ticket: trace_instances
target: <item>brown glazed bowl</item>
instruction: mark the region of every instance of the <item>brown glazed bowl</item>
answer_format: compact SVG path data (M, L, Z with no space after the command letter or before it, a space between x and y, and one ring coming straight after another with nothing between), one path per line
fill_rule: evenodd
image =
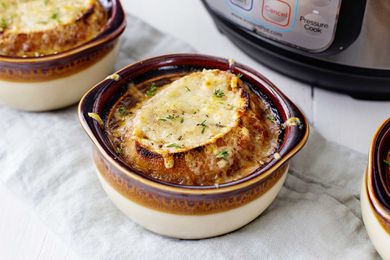
M284 183L290 158L294 156L306 143L309 133L309 126L302 112L266 78L256 71L244 65L230 62L226 59L196 54L174 54L149 59L130 65L119 71L110 78L103 81L87 93L82 99L79 106L79 117L82 125L94 144L93 157L99 179L103 187L116 206L135 222L154 232L171 237L190 239L197 239L215 236L227 233L239 228L253 220L263 212L275 198ZM118 99L133 83L137 84L154 78L163 75L192 71L198 71L204 69L230 70L236 74L242 74L241 78L257 96L263 98L280 117L280 121L284 122L291 118L300 118L300 125L287 124L281 135L281 144L277 156L262 168L256 170L247 176L231 182L212 186L189 186L169 183L153 179L130 167L123 159L119 157L108 139L104 130L97 122L88 116L89 112L97 113L105 122L109 110Z
M119 42L118 38L122 33L126 26L125 14L119 0L109 0L101 2L108 13L108 21L102 32L95 38L83 44L72 49L55 54L37 57L30 57L26 58L22 57L0 56L0 103L17 109L29 111L44 111L66 107L79 101L83 94L113 71L115 62L119 49Z
M390 259L390 166L388 163L390 160L390 117L379 128L373 138L370 149L368 166L363 179L361 193L361 204L363 220L367 231L372 242L383 259Z

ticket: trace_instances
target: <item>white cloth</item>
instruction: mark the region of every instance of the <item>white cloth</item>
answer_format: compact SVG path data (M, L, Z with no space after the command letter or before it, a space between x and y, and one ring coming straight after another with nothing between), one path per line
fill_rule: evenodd
M359 196L360 181L366 162L365 156L328 142L313 132L307 146L293 161L287 180L275 202L260 217L240 230L224 236L198 241L186 241L162 237L145 230L128 219L111 203L100 186L91 160L91 143L78 122L75 106L58 111L42 113L30 113L17 111L0 106L0 179L14 192L24 199L31 206L44 222L81 256L90 259L284 259L292 258L297 259L370 259L378 257L368 238L361 219ZM194 51L189 46L162 33L133 17L128 15L128 28L125 33L117 69L140 59L166 53Z

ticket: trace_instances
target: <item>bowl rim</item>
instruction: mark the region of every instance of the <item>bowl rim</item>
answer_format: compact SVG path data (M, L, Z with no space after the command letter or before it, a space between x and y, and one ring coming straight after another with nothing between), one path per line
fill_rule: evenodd
M385 138L390 139L390 117L383 121L382 123L376 131L372 139L369 152L369 158L366 182L367 191L370 204L371 204L376 212L390 224L390 208L385 205L380 197L388 196L386 192L389 192L389 187L386 187L386 181L383 177L386 173L384 169L385 167L383 163L384 158L383 155L383 149L385 149ZM381 187L385 189L382 193L379 189ZM390 147L388 144L387 147Z
M98 46L118 37L124 30L126 26L126 16L121 3L120 0L110 0L111 4L111 15L108 20L106 24L106 28L96 36L92 39L80 45L74 47L70 49L54 54L50 54L42 56L36 57L26 57L14 56L0 55L0 62L14 63L19 64L53 61L71 56L92 48Z
M140 182L147 186L151 186L157 189L176 193L193 194L217 194L237 190L254 184L266 178L278 169L292 157L306 144L309 134L309 125L306 118L300 109L293 104L274 84L261 74L245 65L235 62L232 67L232 60L213 56L189 53L181 53L179 54L171 54L154 57L136 62L128 65L115 73L114 74L119 76L119 80L112 77L108 77L96 85L83 96L79 104L78 111L79 120L84 129L100 153L107 160L119 170L127 176ZM104 133L98 123L87 115L90 112L98 113L99 98L111 85L117 85L126 84L128 80L125 75L149 66L154 66L158 68L171 65L174 62L181 62L181 65L195 66L195 64L187 64L190 60L193 62L211 62L219 64L220 66L224 65L227 69L216 68L223 70L229 69L236 74L241 73L244 78L249 78L253 81L269 92L266 96L272 100L272 102L279 101L279 105L287 119L296 116L300 118L302 126L303 132L297 127L288 126L285 128L286 134L282 144L278 152L281 156L279 160L274 159L261 169L257 169L247 176L238 180L217 185L203 186L194 186L175 184L161 181L149 178L131 167L127 164L120 161L118 157L104 138ZM155 68L150 68L145 71L152 70ZM283 113L278 109L279 114Z

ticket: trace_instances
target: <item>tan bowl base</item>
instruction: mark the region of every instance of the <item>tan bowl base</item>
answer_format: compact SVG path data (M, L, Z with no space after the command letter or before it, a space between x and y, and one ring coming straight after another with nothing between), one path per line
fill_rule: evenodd
M373 244L380 255L384 259L390 259L390 235L384 228L380 223L378 219L375 215L373 211L372 205L370 204L367 192L366 180L367 176L367 172L365 172L364 177L362 182L361 193L361 201L362 217L368 234Z
M287 167L282 177L276 182L274 186L258 198L240 207L222 212L205 215L183 215L167 213L148 208L134 202L125 197L115 190L103 177L97 169L98 176L102 186L115 205L126 215L136 223L153 232L166 236L184 239L199 239L217 236L231 232L247 224L260 215L273 201L279 192L286 178L288 167Z
M72 75L52 80L36 82L17 82L2 80L0 78L0 104L8 106L17 109L27 111L45 111L57 109L69 106L78 102L85 93L96 84L112 73L119 49L119 41L114 48L98 61L92 65Z

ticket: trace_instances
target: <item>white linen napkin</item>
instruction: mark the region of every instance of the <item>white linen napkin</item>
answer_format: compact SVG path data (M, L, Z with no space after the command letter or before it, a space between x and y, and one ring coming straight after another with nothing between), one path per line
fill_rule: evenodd
M78 122L75 106L58 111L42 113L30 113L17 111L0 106L0 178L8 188L25 200L54 232L58 234L82 257L89 259L274 259L369 259L376 258L377 254L369 241L361 219L359 196L360 183L366 162L365 156L328 142L314 132L311 137L307 146L293 161L286 183L274 203L261 216L245 227L231 234L209 239L194 241L188 241L166 238L152 233L135 224L124 216L109 200L100 186L91 160L91 143ZM141 21L128 15L128 28L124 34L120 56L117 66L118 69L137 60L161 54L193 51L191 47L158 31Z

